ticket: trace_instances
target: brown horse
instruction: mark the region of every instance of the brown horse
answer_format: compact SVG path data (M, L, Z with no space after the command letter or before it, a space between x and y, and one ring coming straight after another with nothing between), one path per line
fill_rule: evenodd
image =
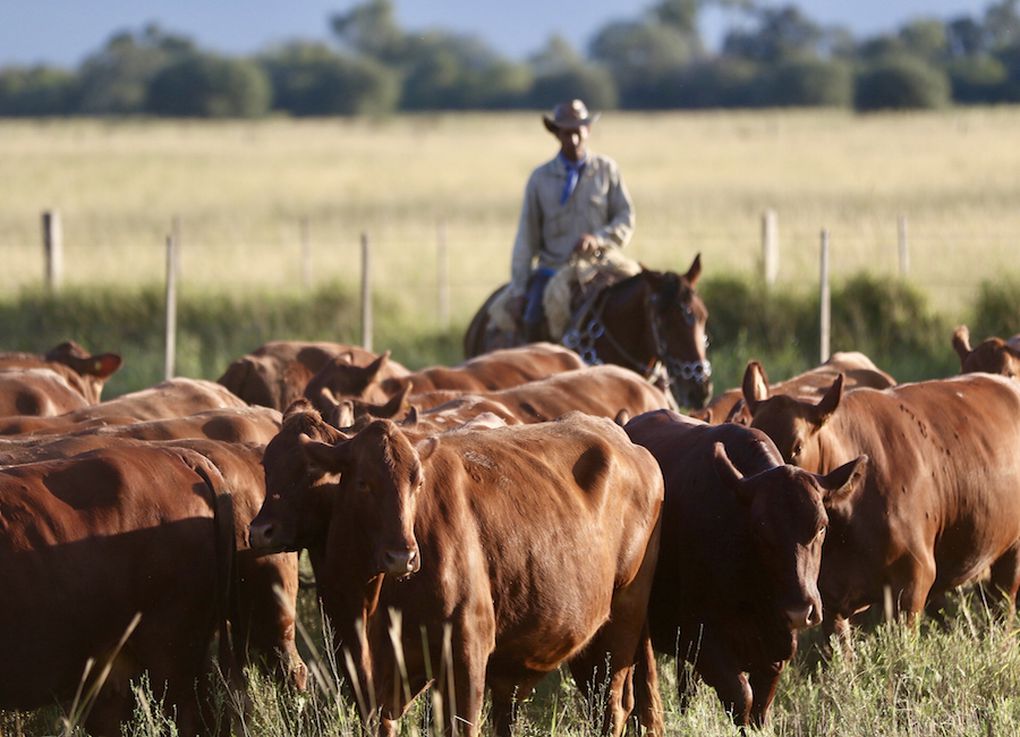
M702 408L709 401L712 392L711 365L706 355L707 343L705 328L708 312L694 288L702 270L699 253L685 274L644 269L638 274L608 286L574 312L568 329L562 340L564 345L578 352L588 365L612 363L634 370L670 394L681 407ZM470 358L500 346L491 345L492 333L487 330L490 305L505 287L500 287L486 301L470 323L464 338L465 355Z

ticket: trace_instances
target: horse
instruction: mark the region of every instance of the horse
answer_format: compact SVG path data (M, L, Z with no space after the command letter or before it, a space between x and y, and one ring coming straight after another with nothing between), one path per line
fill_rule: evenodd
M612 363L634 370L671 396L680 407L703 408L712 396L712 370L707 355L706 321L709 314L695 287L701 273L701 261L699 253L685 274L642 268L639 273L603 288L573 311L569 327L562 339L563 345L576 351L588 365ZM469 358L499 347L506 347L506 337L488 329L490 306L504 289L504 284L490 295L470 323L464 337L464 356ZM510 340L513 346L525 343L519 330Z

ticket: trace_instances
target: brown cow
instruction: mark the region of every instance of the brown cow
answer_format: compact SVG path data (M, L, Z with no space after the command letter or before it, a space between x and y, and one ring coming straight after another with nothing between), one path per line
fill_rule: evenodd
M312 558L323 603L337 630L337 640L350 654L366 717L370 711L382 717L381 734L395 734L395 723L432 674L449 674L438 686L443 696L445 729L458 722L466 734L477 735L485 686L491 690L493 723L497 735L510 735L514 699L525 697L541 677L567 660L577 682L593 697L602 678L610 685L605 727L620 735L631 707L628 683L635 663L641 658L648 682L640 716L648 728L661 735L662 720L653 659L645 643L645 615L657 549L662 480L656 462L609 420L572 413L553 423L410 437L388 420L377 420L351 438L327 426L312 412L296 411L285 417L282 431L265 452L268 500L251 527L252 547L276 550L300 546L297 530L276 524L285 506L310 503L331 514L316 535L321 542ZM398 671L389 634L392 609L401 613L400 639L407 680ZM308 429L324 443L301 436ZM595 673L608 659L610 672Z
M242 668L252 650L259 660L267 662L286 681L298 688L305 688L306 669L296 650L294 614L298 581L296 556L292 554L263 555L256 557L247 543L247 529L266 497L262 469L262 446L238 442L224 442L202 438L186 438L149 443L129 437L115 437L101 433L84 433L71 436L35 436L31 445L9 444L0 451L0 464L15 465L70 458L95 450L156 447L189 449L202 455L215 466L225 481L225 492L230 495L235 529L234 594L230 603L231 636L236 648L235 659ZM285 601L280 601L274 588L279 588Z
M857 481L867 459L859 458L823 477L784 464L773 443L761 432L733 424L714 426L662 409L633 418L624 428L632 440L649 449L661 465L665 481L661 547L649 609L649 624L655 649L677 657L677 678L681 705L685 710L694 691L682 661L687 660L706 683L712 686L737 725L764 725L783 668L796 651L796 631L821 622L821 604L816 584L827 518L823 503L847 496Z
M858 352L837 352L821 365L770 386L764 367L757 361L750 361L745 370L742 387L728 390L711 403L707 409L711 417L699 417L716 424L726 421L749 425L752 419L743 400L745 388L750 381L762 384L767 392L816 399L821 397L839 373L843 373L846 389L865 387L884 389L897 384L893 377L879 368L865 354Z
M0 417L5 418L23 416L48 418L87 407L89 403L67 381L63 376L48 368L34 368L30 369L12 369L0 370Z
M1015 335L1007 341L997 337L987 338L975 348L971 348L969 330L965 325L956 328L953 335L952 344L961 361L961 373L984 372L1003 375L1012 378L1020 377L1020 334Z
M272 341L234 361L217 381L248 403L270 407L281 411L302 396L307 382L331 360L350 365L365 366L376 360L378 355L357 346L330 342ZM402 376L409 372L395 361L388 361L382 378Z
M398 393L410 382L412 393L449 389L468 392L502 389L547 377L556 373L583 368L585 364L576 353L563 347L549 343L536 343L525 346L494 351L476 357L454 367L437 366L424 369L400 378L381 378L389 360L389 353L385 354L368 366L359 367L334 361L326 365L308 384L304 396L315 403L325 387L338 398L357 398L372 402L385 402Z
M206 688L210 641L225 611L232 520L220 494L225 483L215 468L198 454L182 449L133 447L104 449L73 458L19 466L0 471L0 579L5 589L0 613L0 708L34 708L58 701L69 703L83 679L93 684L101 667L112 661L110 674L84 724L92 735L120 735L120 723L132 716L130 681L148 670L154 693L175 707L180 734L193 735L200 731L201 692ZM137 612L141 619L121 650L117 646ZM99 664L89 673L85 667L90 657Z
M530 424L552 420L570 411L580 411L592 415L613 418L622 410L632 416L667 406L666 396L636 373L615 365L600 365L555 374L545 379L533 381L506 389L462 395L450 391L428 392L407 397L403 403L418 407L420 402L426 409L417 414L418 424L439 432L451 429L480 414L489 413L501 418L508 424ZM355 405L354 419L364 412L377 417L387 417L384 412L398 409L392 402L390 406ZM395 410L388 417L397 415Z
M903 612L912 618L928 604L929 611L938 614L945 592L974 579L991 568L991 582L1006 594L1011 609L1020 583L1020 493L1020 386L1006 378L984 374L969 374L953 379L906 384L882 391L860 389L844 394L840 377L818 403L782 396L745 396L757 427L771 436L785 459L820 474L863 452L873 460L860 492L827 506L831 531L825 543L819 581L827 626L845 636L848 616L883 601L888 586L893 614Z
M36 354L15 352L0 352L0 369L25 368L48 368L59 374L90 404L98 404L105 381L121 367L121 358L117 353L90 354L81 346L73 341L68 341L60 344L41 356Z
M189 416L203 411L230 408L247 408L247 404L224 387L214 382L184 378L175 378L160 383L155 386L53 417L44 418L12 417L0 421L0 435L6 435L36 432L46 433L61 432L80 423L92 421L101 424L123 424L134 421L144 421Z

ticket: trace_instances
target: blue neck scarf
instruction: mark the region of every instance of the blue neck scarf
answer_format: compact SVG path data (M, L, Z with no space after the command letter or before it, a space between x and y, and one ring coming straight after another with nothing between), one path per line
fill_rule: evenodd
M561 196L560 205L565 204L576 187L581 173L587 161L587 157L579 161L575 162L568 160L562 153L557 156L566 169L567 176Z

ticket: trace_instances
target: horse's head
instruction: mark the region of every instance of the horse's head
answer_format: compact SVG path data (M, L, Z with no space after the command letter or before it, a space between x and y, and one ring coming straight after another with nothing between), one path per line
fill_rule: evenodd
M665 368L670 392L681 407L703 408L712 395L711 365L707 357L707 341L706 325L708 310L694 288L702 270L699 253L686 273L646 271L642 273L648 281L647 312L657 355Z

